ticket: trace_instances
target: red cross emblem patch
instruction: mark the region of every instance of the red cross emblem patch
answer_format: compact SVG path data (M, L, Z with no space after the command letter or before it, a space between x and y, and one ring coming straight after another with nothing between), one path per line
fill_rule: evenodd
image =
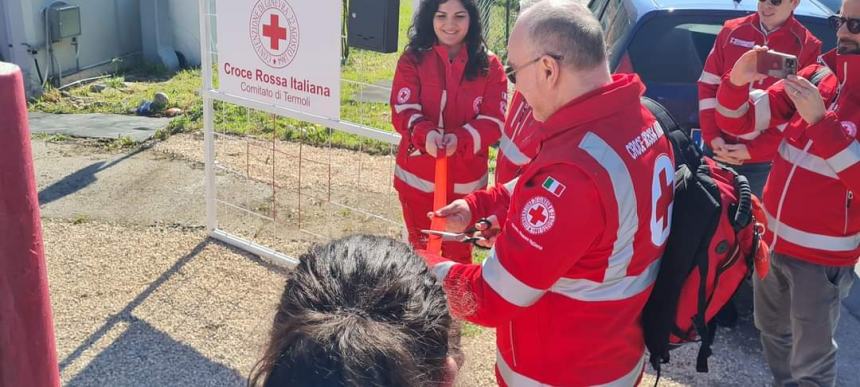
M845 133L850 137L856 137L857 133L857 127L853 122L849 121L843 121L842 120L841 125Z
M397 96L397 100L399 104L402 104L406 103L409 99L411 95L411 90L407 87L402 87L398 92Z
M525 230L532 234L542 234L551 229L554 224L556 217L555 209L551 202L546 197L540 196L536 196L529 200L523 208L521 215L521 223Z

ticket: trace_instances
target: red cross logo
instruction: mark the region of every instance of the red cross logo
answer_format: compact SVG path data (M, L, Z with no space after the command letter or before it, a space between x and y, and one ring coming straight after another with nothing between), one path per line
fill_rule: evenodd
M539 205L530 209L528 213L530 218L529 221L531 224L536 226L545 222L547 218L545 214L545 208Z
M270 14L270 25L263 25L263 36L270 38L270 46L272 50L277 51L280 49L280 40L287 40L287 29L280 26L279 19L279 15L275 14Z
M670 221L668 211L672 201L672 195L669 194L674 191L674 186L671 180L667 183L666 169L664 169L659 172L659 181L663 183L660 187L660 195L657 201L657 218L662 222L663 230L668 226L668 222Z

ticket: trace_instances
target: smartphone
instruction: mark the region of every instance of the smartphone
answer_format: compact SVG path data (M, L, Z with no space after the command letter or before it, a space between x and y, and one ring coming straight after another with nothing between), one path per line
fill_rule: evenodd
M696 128L692 128L690 132L690 136L693 143L697 146L700 151L704 151L704 147L701 129Z
M771 50L764 52L758 52L757 55L756 62L757 72L766 75L777 78L784 79L789 75L793 75L797 73L798 60L796 56Z

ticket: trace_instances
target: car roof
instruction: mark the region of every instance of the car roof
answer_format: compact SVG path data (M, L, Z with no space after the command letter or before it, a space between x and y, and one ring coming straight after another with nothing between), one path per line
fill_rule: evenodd
M643 15L649 11L654 10L666 10L670 9L681 10L704 10L727 11L755 12L758 0L742 0L737 3L733 0L631 0L633 6ZM816 0L801 0L794 14L800 16L807 16L824 18L829 17L832 13L829 8L823 5Z

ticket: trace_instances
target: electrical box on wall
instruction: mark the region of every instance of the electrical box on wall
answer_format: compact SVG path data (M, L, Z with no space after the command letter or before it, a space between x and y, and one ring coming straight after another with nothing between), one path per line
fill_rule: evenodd
M76 5L72 5L62 2L55 2L47 9L48 15L48 20L52 41L56 42L66 38L75 37L81 35L81 28L80 7Z
M400 0L350 0L348 18L348 46L386 53L398 52L399 4Z

